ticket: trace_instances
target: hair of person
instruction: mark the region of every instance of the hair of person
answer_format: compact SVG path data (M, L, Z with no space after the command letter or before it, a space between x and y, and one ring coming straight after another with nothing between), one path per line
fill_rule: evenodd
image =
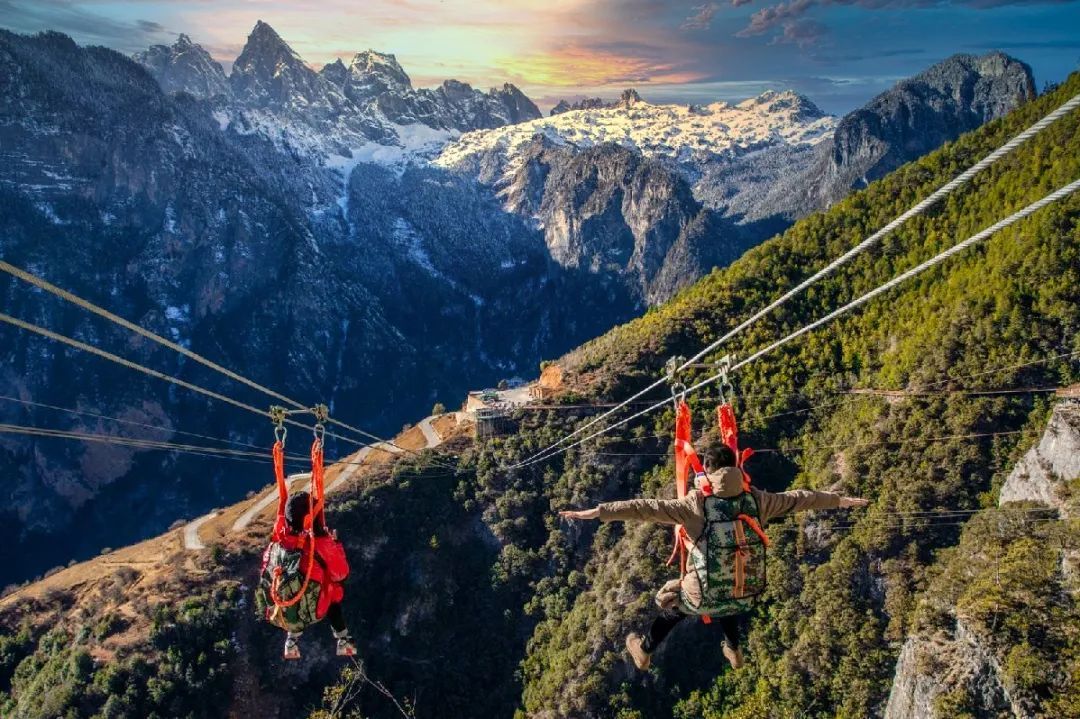
M723 468L736 466L736 456L733 450L727 445L718 439L708 442L703 454L702 459L706 471L714 471Z
M310 504L310 494L306 491L301 490L291 494L287 500L285 512L287 522L291 531L298 533L302 531L304 527L304 520L309 512Z

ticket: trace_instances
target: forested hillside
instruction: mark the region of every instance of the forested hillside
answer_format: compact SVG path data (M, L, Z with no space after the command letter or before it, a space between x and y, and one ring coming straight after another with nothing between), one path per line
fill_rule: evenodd
M544 463L513 471L505 468L553 442L588 416L585 410L523 410L515 434L478 445L463 440L451 445L460 472L412 461L373 477L335 503L329 518L345 538L354 565L346 602L367 672L416 716L645 717L863 717L883 715L902 643L912 632L954 632L953 605L970 615L969 630L992 640L1010 691L1033 716L1080 717L1080 644L1075 577L1057 569L1057 555L1077 545L1076 520L1035 523L996 502L1003 478L1043 432L1053 400L1045 393L974 395L958 391L1065 386L1080 380L1080 197L1073 196L914 279L894 292L746 367L734 377L744 444L760 449L749 468L760 486L831 488L872 500L865 512L806 515L770 526L769 591L751 619L745 668L727 670L714 628L684 622L644 675L635 673L623 654L623 637L651 617L653 591L666 577L671 532L660 527L560 524L554 512L616 498L671 494L671 411L659 413ZM159 593L145 600L155 625L122 652L126 675L98 649L116 629L101 621L124 601L111 595L42 596L0 609L9 634L0 647L0 686L12 716L213 716L258 712L267 716L400 716L403 712L376 688L314 647L299 668L277 660L279 635L250 616L259 535L223 548L197 565L187 594ZM567 375L563 404L620 399L655 379L670 355L688 356L1080 91L1080 73L1063 86L887 177L709 275L670 302L559 360ZM976 178L973 183L733 341L725 350L740 358L1080 176L1080 113L1074 112ZM975 698L957 690L940 699L939 716L980 716ZM714 421L715 396L707 392L692 398L697 432ZM221 701L199 702L178 679L185 674ZM886 397L845 392L868 388L927 392ZM919 512L984 510L942 521ZM318 627L305 642L327 642L329 629Z

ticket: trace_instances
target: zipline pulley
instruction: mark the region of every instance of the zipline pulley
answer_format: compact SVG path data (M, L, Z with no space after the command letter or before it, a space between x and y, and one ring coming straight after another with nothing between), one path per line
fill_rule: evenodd
M729 378L729 372L731 371L732 359L731 355L726 355L719 360L715 364L717 372L720 376L718 383L719 399L721 404L730 404L734 394L734 387Z
M325 432L325 424L329 422L329 410L327 405L323 404L318 404L310 409L315 418L315 424L313 428L313 434L320 444L324 444Z
M287 429L285 426L285 421L288 413L285 407L274 405L270 407L268 414L271 420L274 424L274 434L276 442L284 445L287 435Z
M665 364L664 370L667 380L671 386L672 399L676 406L685 399L687 389L685 384L675 380L680 369L685 363L685 358L680 356L672 356Z

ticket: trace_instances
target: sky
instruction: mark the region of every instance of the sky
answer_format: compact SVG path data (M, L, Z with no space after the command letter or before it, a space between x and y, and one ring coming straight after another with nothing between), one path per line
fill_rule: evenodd
M83 44L103 45L129 54L153 44L171 44L181 32L206 48L228 71L257 20L266 21L314 68L369 48L394 54L419 88L453 78L484 88L511 81L545 110L562 98L613 97L631 86L650 102L700 103L747 98L768 89L795 89L834 115L851 111L897 81L953 54L1001 50L1031 64L1039 89L1080 68L1080 0L281 0L0 0L0 26L23 34L48 29L64 32Z

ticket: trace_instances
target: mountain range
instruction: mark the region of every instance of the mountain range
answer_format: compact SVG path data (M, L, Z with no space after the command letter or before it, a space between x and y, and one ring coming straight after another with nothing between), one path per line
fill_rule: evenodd
M613 107L577 110L546 118L513 86L482 92L451 80L434 89L416 89L393 56L368 50L315 71L268 25L257 24L229 75L187 36L129 58L101 47L80 47L59 32L25 36L0 31L0 148L0 249L5 259L272 387L309 402L326 401L341 418L382 434L424 415L436 401L455 406L465 391L521 374L673 295L714 268L732 261L800 213L787 205L752 216L739 209L836 140L846 121L823 116L809 100L790 93L771 93L740 103L688 108L654 105L629 92ZM10 479L2 493L13 540L0 551L3 580L23 579L72 558L139 539L261 485L264 473L252 466L132 449L6 435L0 444L0 468ZM210 436L262 446L268 433L265 419L224 408L5 326L0 332L5 396L0 415L8 422L121 435L132 431L99 415L161 427L135 429L137 436L166 441L190 425ZM902 139L925 124L939 143L1032 98L1030 72L1022 63L997 54L981 59L954 57L901 87L903 112L886 92L844 136L843 147L859 147L860 127L874 127L872 147L899 146L874 158L861 151L839 156L844 169L872 159L876 172L925 150ZM237 388L5 276L0 283L6 312L229 395ZM74 416L27 402L92 413ZM353 447L338 441L330 450L340 455Z
M352 569L343 606L363 662L334 658L328 627L304 632L301 662L281 660L281 632L256 618L250 598L274 512L253 497L187 526L58 571L0 598L0 711L11 717L282 716L632 718L827 716L929 719L1077 716L1080 705L1080 504L1080 419L1075 398L1080 391L1080 194L1070 195L735 372L732 399L756 487L819 489L868 498L868 508L803 513L768 524L768 588L744 626L746 667L728 668L715 626L682 621L641 674L628 661L622 640L654 618L653 591L673 576L670 526L560 521L556 512L627 497L672 497L671 435L674 416L666 386L647 398L664 402L655 413L530 466L518 464L596 416L597 410L653 382L671 356L693 353L851 247L1080 92L1080 72L1063 85L809 216L635 320L613 328L556 359L548 401L514 413L512 432L480 441L450 414L435 420L442 446L422 452L417 427L396 438L419 451L331 467L327 519L345 543ZM975 179L726 343L722 350L743 358L1080 177L1080 117L1075 109L983 171ZM719 394L711 387L690 395L695 439L713 431ZM689 368L678 380L691 384L714 372L710 366ZM192 532L208 546L192 549L185 538Z

